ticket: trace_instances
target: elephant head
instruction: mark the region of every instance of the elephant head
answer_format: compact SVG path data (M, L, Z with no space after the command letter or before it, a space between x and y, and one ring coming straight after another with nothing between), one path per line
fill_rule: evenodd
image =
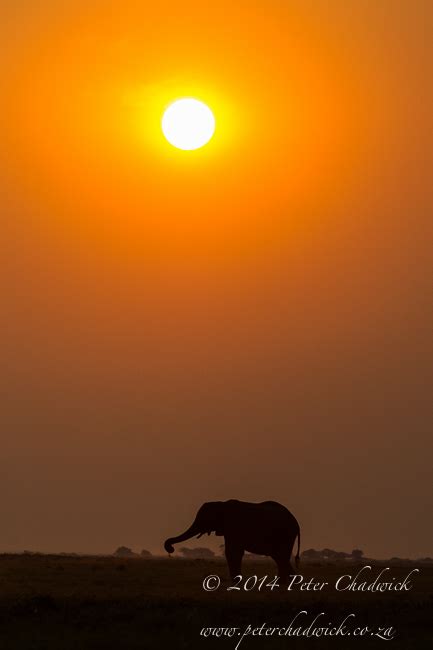
M164 544L165 550L169 553L173 553L174 549L173 545L187 540L195 536L198 538L207 532L209 536L213 531L218 535L224 535L224 508L225 504L222 502L209 502L202 505L198 511L195 519L191 526L183 533L179 536L167 539Z

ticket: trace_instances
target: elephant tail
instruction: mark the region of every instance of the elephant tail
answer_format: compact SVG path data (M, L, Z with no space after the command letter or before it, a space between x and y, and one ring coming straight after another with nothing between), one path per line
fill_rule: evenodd
M300 527L298 527L298 531L297 538L298 542L297 551L295 558L296 569L297 568L298 570L300 559Z

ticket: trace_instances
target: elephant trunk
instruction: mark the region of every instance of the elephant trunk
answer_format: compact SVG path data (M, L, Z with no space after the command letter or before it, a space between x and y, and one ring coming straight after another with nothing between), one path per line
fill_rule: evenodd
M165 541L164 546L165 550L170 554L174 552L173 544L180 543L202 533L195 522L184 532L180 535L176 537L170 538Z

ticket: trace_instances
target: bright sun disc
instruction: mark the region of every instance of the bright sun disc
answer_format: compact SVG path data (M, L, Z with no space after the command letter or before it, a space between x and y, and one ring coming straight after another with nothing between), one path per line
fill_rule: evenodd
M184 98L174 101L166 110L162 119L162 130L169 143L178 148L184 150L192 150L197 149L207 144L214 134L215 128L215 119L212 112L208 106L201 101L191 98Z

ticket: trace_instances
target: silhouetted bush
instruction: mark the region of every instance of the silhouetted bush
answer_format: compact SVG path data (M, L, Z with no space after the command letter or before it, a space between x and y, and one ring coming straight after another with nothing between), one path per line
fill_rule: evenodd
M301 553L301 557L304 559L321 559L322 557L321 552L318 551L312 548L306 550Z
M131 549L125 546L121 546L117 548L117 549L114 553L115 558L116 557L135 557L136 555Z

